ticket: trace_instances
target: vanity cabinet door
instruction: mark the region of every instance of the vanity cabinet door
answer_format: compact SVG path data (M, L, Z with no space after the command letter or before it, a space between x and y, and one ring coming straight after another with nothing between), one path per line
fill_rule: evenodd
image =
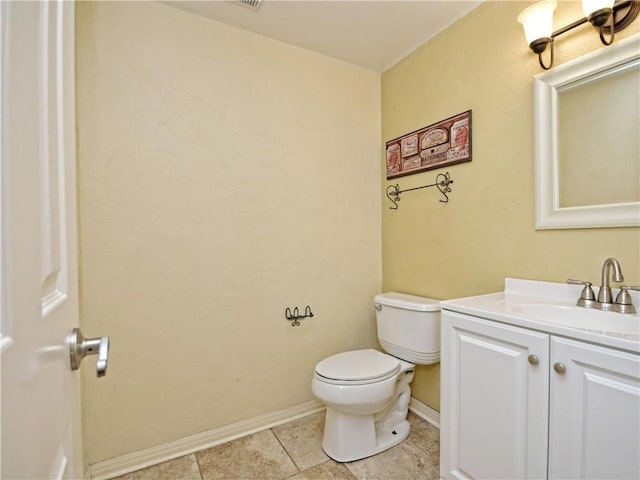
M628 353L561 338L551 337L551 350L549 460L549 479L639 479L640 473L640 356Z
M441 477L447 479L471 478L499 479L545 478L547 473L548 396L549 368L549 335L443 310L442 314L441 405Z

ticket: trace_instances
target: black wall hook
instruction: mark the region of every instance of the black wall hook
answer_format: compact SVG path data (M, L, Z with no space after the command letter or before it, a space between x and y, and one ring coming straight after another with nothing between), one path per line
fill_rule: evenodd
M287 320L292 322L291 325L294 326L299 326L300 324L299 320L303 318L311 318L315 316L312 312L311 308L308 304L305 308L304 314L300 314L298 307L294 307L293 313L288 306L285 310L285 316Z

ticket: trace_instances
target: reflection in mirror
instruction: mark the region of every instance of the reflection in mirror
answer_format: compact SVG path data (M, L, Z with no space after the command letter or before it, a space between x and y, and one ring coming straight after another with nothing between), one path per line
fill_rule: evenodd
M640 61L636 60L577 82L573 82L558 88L559 208L640 201Z
M563 228L589 228L640 225L640 34L623 41L555 68L549 72L537 75L534 80L534 143L536 170L536 229Z

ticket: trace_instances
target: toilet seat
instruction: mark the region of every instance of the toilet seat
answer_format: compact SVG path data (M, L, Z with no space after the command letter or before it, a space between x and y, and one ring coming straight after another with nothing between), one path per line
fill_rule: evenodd
M329 357L321 361L316 365L315 374L319 380L327 383L339 385L359 385L375 383L382 381L397 375L401 368L401 364L399 360L391 356L372 349L365 349L340 353Z

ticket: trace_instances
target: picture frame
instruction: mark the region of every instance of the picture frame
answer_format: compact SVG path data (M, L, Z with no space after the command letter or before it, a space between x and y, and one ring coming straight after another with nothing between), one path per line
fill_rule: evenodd
M404 135L386 142L386 178L390 179L465 162L472 161L472 111L468 110L428 126Z

